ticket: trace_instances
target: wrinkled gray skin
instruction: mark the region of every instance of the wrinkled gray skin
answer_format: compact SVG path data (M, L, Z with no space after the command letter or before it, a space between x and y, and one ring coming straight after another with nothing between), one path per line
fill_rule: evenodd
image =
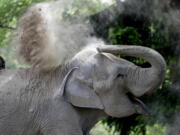
M43 71L39 72L38 69L32 69L4 70L0 75L0 134L3 135L87 135L92 126L100 120L105 118L108 116L119 117L123 117L131 115L135 113L144 113L143 106L141 103L134 102L127 96L127 92L137 98L153 91L157 89L163 80L165 69L165 63L160 54L153 50L148 48L137 46L122 46L118 47L110 46L103 46L99 47L95 46L83 50L79 53L67 64L50 71ZM126 60L115 57L113 54L120 54L138 57L145 59L152 65L150 68L141 68Z

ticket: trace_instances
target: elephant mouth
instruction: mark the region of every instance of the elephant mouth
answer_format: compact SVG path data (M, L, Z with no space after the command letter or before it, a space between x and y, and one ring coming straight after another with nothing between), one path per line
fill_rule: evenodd
M150 115L151 114L148 107L139 99L130 93L127 93L127 95L129 98L131 102L134 106L137 113L137 114Z

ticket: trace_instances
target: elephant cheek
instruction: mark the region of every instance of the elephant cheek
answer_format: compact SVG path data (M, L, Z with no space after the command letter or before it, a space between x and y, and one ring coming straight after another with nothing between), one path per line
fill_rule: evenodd
M135 110L134 108L124 107L115 106L113 107L112 107L105 109L105 113L110 116L119 118L124 117L130 116L131 115L137 112Z
M123 99L121 96L121 99L116 100L110 99L112 100L107 100L107 99L106 97L106 101L102 102L104 103L105 110L105 113L110 116L119 118L129 116L135 113L136 113L135 107L134 106L129 100L124 97Z

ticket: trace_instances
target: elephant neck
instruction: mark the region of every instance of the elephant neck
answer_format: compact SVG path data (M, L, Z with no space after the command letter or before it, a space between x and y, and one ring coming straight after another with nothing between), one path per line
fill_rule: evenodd
M106 118L108 116L101 110L96 109L80 108L76 108L77 111L79 115L79 122L81 126L83 133L83 135L87 135L91 129L97 122Z

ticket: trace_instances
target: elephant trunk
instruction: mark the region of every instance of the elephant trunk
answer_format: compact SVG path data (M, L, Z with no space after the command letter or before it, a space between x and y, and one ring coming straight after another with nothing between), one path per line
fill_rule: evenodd
M117 46L113 45L108 45L106 46L102 46L98 48L98 51L101 52L116 54L120 54L128 56L131 56L141 58L147 61L151 64L151 67L150 68L146 68L136 67L135 69L131 70L132 72L129 76L127 82L127 87L130 92L134 95L138 97L143 95L148 92L150 92L156 89L157 89L164 79L165 72L166 68L166 64L164 59L163 58L159 53L152 49L145 47L140 46L122 45Z

